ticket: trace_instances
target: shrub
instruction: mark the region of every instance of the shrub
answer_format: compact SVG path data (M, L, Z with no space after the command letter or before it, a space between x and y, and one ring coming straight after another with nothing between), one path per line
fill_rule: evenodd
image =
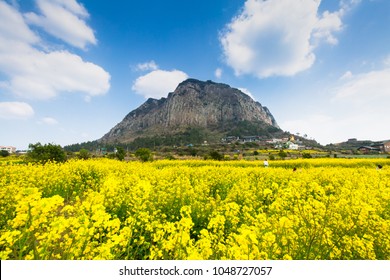
M219 160L219 161L223 159L225 157L222 154L217 151L213 150L215 151L211 151L209 154L209 157L214 160Z
M136 149L135 156L138 158L142 161L144 162L148 161L152 161L153 159L152 151L147 148L141 148L137 150Z
M49 161L61 162L65 162L66 160L66 155L63 149L62 149L60 145L51 144L47 144L43 145L42 144L38 142L38 143L29 145L29 151L27 154L28 161L29 160L34 162L45 163Z
M120 161L124 160L126 153L124 149L125 148L120 147L116 147L116 151L117 150L115 154L116 158L120 160Z
M89 151L85 149L81 149L79 152L78 157L80 159L86 159L90 158L90 156Z
M312 155L309 153L304 153L306 152L302 153L302 157L305 158L312 158Z
M170 160L174 160L177 159L173 156L175 155L169 154L164 158Z
M280 150L278 154L280 158L284 159L285 158L286 158L288 154L283 150Z

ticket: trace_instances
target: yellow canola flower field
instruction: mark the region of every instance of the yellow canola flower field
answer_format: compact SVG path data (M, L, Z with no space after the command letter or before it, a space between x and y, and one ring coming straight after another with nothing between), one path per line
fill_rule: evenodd
M204 260L313 259L327 260L334 259L390 259L390 160L311 159L284 161L271 161L268 168L263 167L262 162L235 161L227 162L192 160L186 161L126 162L104 159L82 161L69 161L63 164L49 163L44 165L0 164L0 259L54 259L77 260L102 259L175 260L198 259ZM383 169L375 168L379 163Z

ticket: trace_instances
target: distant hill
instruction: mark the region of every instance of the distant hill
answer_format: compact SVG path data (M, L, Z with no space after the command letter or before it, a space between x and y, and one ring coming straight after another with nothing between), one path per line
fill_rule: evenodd
M266 138L284 135L270 111L241 91L228 85L209 81L201 81L194 79L188 79L178 85L174 92L169 93L167 98L156 99L150 98L138 108L132 111L97 142L101 144L130 143L135 141L147 143L153 140L155 145L168 145L189 142L200 143L204 141L219 142L222 137L232 135L241 136L257 135Z
M334 144L330 144L326 146L328 149L337 150L349 150L354 151L360 149L358 148L366 147L370 147L375 148L379 150L384 150L383 143L390 143L390 140L375 141L369 140L359 140L355 138L351 138L344 142L342 142ZM385 152L388 152L388 148L386 148ZM372 151L375 152L375 150Z

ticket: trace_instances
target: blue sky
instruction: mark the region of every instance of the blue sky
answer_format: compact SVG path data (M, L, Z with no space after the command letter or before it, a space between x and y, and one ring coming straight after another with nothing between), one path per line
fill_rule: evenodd
M133 1L55 0L0 0L0 144L16 146L19 150L27 148L29 143L53 143L63 145L95 140L101 137L149 97L163 98L187 77L225 83L242 90L270 109L282 129L294 133L306 134L322 144L335 143L352 138L376 140L390 139L390 19L390 0L266 0L200 0L194 1L164 0Z

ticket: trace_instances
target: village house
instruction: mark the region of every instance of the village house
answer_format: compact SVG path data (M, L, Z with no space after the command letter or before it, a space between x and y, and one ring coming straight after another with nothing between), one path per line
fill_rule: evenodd
M299 149L299 145L294 143L292 143L290 142L288 146L288 149L294 150L298 150Z
M239 140L239 137L237 136L227 136L227 137L220 139L223 141L221 142L231 143Z
M390 152L390 141L385 141L383 145L384 147L384 151L386 152Z
M3 151L7 151L9 153L15 153L16 151L16 147L10 146L0 146L0 150Z
M390 140L385 140L387 141L378 142L374 144L371 145L371 147L375 148L382 152L386 152L386 153L390 152Z
M274 144L283 142L283 139L280 139L274 138L270 140L265 141L267 142L265 143Z
M241 140L243 143L254 142L258 141L259 139L259 137L257 136L243 136Z
M357 149L357 150L361 152L366 154L368 153L375 152L379 152L380 150L379 148L371 146L362 146Z

